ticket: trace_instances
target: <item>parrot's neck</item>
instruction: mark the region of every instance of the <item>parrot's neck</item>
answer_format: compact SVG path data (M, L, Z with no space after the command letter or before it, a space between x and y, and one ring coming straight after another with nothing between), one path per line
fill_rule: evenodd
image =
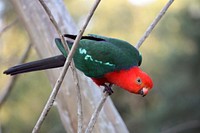
M137 71L141 70L137 67L133 67L127 70L122 70L108 73L104 75L108 82L114 84L115 84L120 87L131 92L135 92L135 91L131 89L134 88L134 79L136 79L136 75Z

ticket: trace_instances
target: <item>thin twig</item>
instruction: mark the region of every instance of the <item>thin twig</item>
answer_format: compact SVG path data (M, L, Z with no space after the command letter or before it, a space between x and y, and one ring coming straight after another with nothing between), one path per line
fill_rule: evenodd
M49 111L51 108L53 104L60 87L69 66L76 49L78 45L79 40L80 40L82 35L86 28L90 20L100 1L101 0L97 0L92 8L92 9L89 13L87 19L85 23L79 32L74 42L70 52L69 53L63 68L61 74L60 74L58 79L49 98L39 118L34 128L33 129L32 133L37 133Z
M153 29L159 21L161 18L165 13L169 7L173 2L175 0L169 0L169 1L160 12L158 15L153 21L144 34L138 42L135 47L138 49L149 35ZM97 120L99 113L101 110L108 96L108 94L104 94L102 99L101 100L99 104L92 115L92 116L89 123L87 128L86 129L85 133L91 133L94 127L95 123Z
M80 87L78 79L78 75L77 72L78 71L72 69L74 69L75 69L75 65L74 62L71 62L71 64L73 67L72 68L71 67L72 71L76 71L76 72L73 73L75 87L78 89L76 89L77 93L77 104L78 102L77 109L78 123L78 128L77 132L80 133L82 133L83 127L83 113L82 109L83 111L82 106L82 101Z
M172 125L174 126L170 128L166 128L168 129L160 132L162 133L177 133L187 131L189 131L189 128L191 130L197 128L195 129L200 128L200 121L198 120L193 120L191 121L187 121L183 123L176 125Z
M145 40L150 34L154 28L166 12L170 6L174 1L175 0L169 0L168 2L159 13L147 29L146 31L140 39L135 46L138 50L139 48Z
M2 133L2 129L1 124L0 122L0 133Z
M11 27L15 24L17 23L18 19L17 18L9 24L4 27L0 30L0 36Z
M93 129L98 117L101 110L106 100L109 95L106 91L104 94L103 92L103 96L97 107L92 115L92 116L88 125L85 131L85 133L91 133Z
M63 45L64 43L64 46L65 50L69 52L69 50L68 45L67 45L63 35L57 23L50 10L47 6L43 0L39 0L39 1L48 15L49 17L49 18L53 24L53 25L55 28L57 32L61 39L62 43Z
M4 102L5 102L9 95L18 77L17 75L12 77L11 77L8 82L7 86L3 89L3 91L0 95L0 106L1 108ZM29 43L27 47L24 52L24 53L20 59L18 63L18 64L22 64L27 58L31 48L31 43Z

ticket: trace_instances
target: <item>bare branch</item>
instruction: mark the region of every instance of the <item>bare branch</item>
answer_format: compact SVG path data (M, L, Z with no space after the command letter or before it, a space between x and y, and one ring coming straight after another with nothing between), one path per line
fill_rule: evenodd
M69 50L68 45L67 45L63 35L57 23L50 10L47 6L43 0L39 0L39 1L48 15L49 17L49 18L53 24L53 25L55 28L61 39L62 43L63 45L64 43L64 46L65 50L69 52Z
M71 62L72 69L71 67L71 69L73 74L74 80L75 85L77 93L77 101L78 105L77 109L78 123L78 133L82 133L83 127L83 113L82 109L83 111L82 106L82 101L80 87L78 79L78 76L77 71L76 71L74 62Z
M4 132L2 131L1 120L0 122L0 133Z
M7 25L3 28L0 30L0 36L2 36L2 34L10 28L15 24L16 24L18 20L17 17L14 21Z
M175 0L169 0L168 2L159 13L147 29L146 31L141 38L137 43L135 46L138 50L139 48L146 39L150 34L154 28L164 15L170 6L174 1Z
M18 77L18 75L11 77L10 78L7 85L3 90L3 91L0 95L0 107L1 107L8 97L16 81ZM31 48L31 43L29 43L25 51L24 52L24 53L20 59L18 63L18 64L22 64L27 58Z
M73 44L73 46L70 52L69 53L63 68L61 74L60 74L58 79L49 98L39 118L34 128L33 129L32 133L37 133L43 122L48 113L51 108L53 104L60 87L66 73L68 69L71 62L73 56L78 45L79 40L80 40L82 35L86 28L97 7L100 2L100 0L96 0L96 1L93 7L92 6L92 10L89 13L87 19L85 23L79 32L79 33L76 38Z
M198 120L191 120L193 121L189 121L173 126L175 127L169 128L168 129L161 132L162 133L174 133L183 132L189 129L199 128L200 126L200 121Z
M98 117L101 110L106 100L109 95L106 91L104 94L103 92L103 96L100 102L92 115L92 116L87 127L85 131L85 133L91 133L93 129Z

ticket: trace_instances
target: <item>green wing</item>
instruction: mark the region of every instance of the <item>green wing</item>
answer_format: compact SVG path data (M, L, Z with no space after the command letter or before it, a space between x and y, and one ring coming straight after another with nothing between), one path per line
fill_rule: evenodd
M102 36L92 35L88 35L90 36L85 36L80 40L79 45L75 53L74 58L75 66L80 70L86 75L90 77L94 77L96 78L103 77L104 74L109 72L116 71L123 69L128 69L133 66L137 66L140 65L141 59L141 57L137 49L136 50L133 46L126 42L121 40L111 38L107 38ZM55 39L56 43L58 47L64 56L67 57L67 54L63 47L60 39ZM70 48L71 48L73 42L67 41ZM74 40L74 35L73 38Z
M103 36L92 34L90 34L88 35L96 38L104 39L106 41L111 43L120 49L128 55L130 56L124 61L126 61L125 66L129 64L130 65L132 61L134 63L131 65L136 65L140 66L142 62L142 54L133 46L129 43L125 41L118 39L105 37ZM121 67L120 68L121 70Z

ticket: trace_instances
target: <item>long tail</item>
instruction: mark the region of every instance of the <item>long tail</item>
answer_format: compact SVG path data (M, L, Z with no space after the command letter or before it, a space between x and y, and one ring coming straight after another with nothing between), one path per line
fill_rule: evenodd
M4 74L9 75L13 75L29 72L35 71L48 69L60 67L64 66L64 64L66 60L66 59L63 55L60 55L56 56L40 60L27 63L26 63L19 65L14 66L3 72Z

